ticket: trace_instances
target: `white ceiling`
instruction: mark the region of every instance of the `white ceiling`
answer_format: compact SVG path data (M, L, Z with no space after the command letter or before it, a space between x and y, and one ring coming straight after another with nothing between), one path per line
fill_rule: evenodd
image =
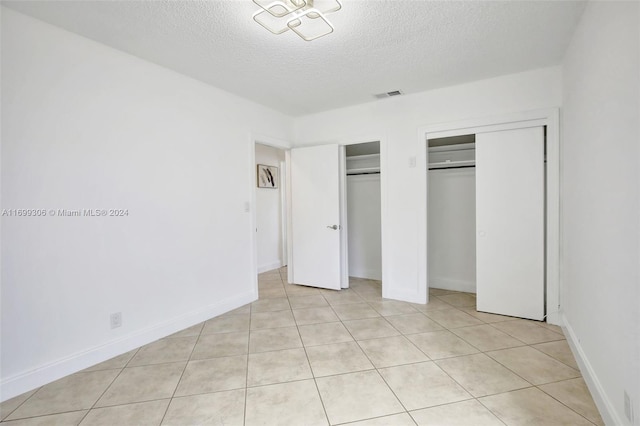
M202 1L88 1L2 1L3 5L184 74L293 116L301 115L375 100L373 94L399 89L407 94L469 81L559 64L584 7L584 1L455 1L343 0L343 10L327 16L335 27L335 33L308 43L291 32L277 36L269 33L250 19L257 6L250 0Z

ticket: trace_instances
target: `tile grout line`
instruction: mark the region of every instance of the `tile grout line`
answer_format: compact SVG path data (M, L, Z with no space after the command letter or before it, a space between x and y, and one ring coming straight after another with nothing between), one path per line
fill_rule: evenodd
M299 327L296 321L294 315L294 323L296 323L296 329L298 333L302 347L304 351L307 363L309 365L309 369L311 373L312 379L315 386L318 397L321 403L327 424L331 425L325 404L321 394L319 388L316 378L316 375L311 364L307 350L301 335ZM287 298L291 308L291 303L288 295ZM320 295L326 302L326 298L321 294ZM293 309L291 309L292 317L293 315Z
M477 399L502 393L505 393L517 390L525 389L536 386L506 366L501 363L497 360L485 353L490 351L483 351L473 345L454 333L449 329L447 330L481 352L474 354L461 355L457 357L445 358L443 359L448 359L481 354L484 355L491 360L497 363L504 368L521 379L530 386L523 388L518 388L496 393L497 394L490 394L484 395L480 397L476 397L471 391L466 388L452 377L436 362L436 365L441 369L448 375L466 391L476 399Z
M42 418L42 417L62 415L72 413L77 413L83 411L88 411L88 409L84 408L83 409L63 411L59 412L51 413L36 415L9 420L4 420L0 421L0 425L9 425L17 423L22 421Z
M82 424L82 423L93 409L98 402L104 395L122 373L127 366L135 356L136 356L140 349L140 347L136 348L134 353L124 365L108 386L104 390L92 405L82 417L78 423L78 425ZM105 371L103 370L97 370L100 371Z
M405 414L409 415L410 419L413 423L414 425L418 425L417 424L411 415L410 412L406 411L404 412L391 414L379 416L372 417L360 420L355 421L356 424L357 423L364 421L376 420L377 419L383 419L387 417ZM332 426L345 426L352 425L354 422L342 422L344 423L339 423L331 425Z
M531 389L535 389L539 390L559 403L569 410L582 417L590 423L595 424L594 422L577 412L569 406L558 400L554 397L541 389L540 390L538 385L531 385L533 386L506 391L500 392L493 394L484 395L480 397L474 398L484 406L488 410L497 417L499 416L495 413L480 400L484 398L487 398L496 396L506 394L517 391L521 391ZM553 383L558 383L569 380L573 380L574 379L561 380L563 381L552 382Z
M161 425L165 418L173 401L174 398L181 381L192 357L196 347L200 340L205 325L203 325L197 337L196 341L191 350L181 374L176 384L163 415L160 421L159 425Z
M342 373L325 376L320 377L322 378L327 377L332 377L365 371L375 371L382 380L393 395L403 408L405 413L409 414L408 413L407 409L395 393L384 379L373 362L371 360L367 354L362 349L350 330L346 326L343 319L339 316L335 309L334 304L327 301L329 307L334 313L337 317L342 325L349 334L360 351L369 362L373 368L372 369L360 370L359 371ZM320 399L324 409L328 421L328 416L326 412L326 408L318 387L317 381L317 377L311 366L311 362L308 356L307 347L303 342L303 347L314 378ZM374 307L370 305L367 301L363 299L363 302L377 313L379 314ZM395 329L385 317L385 321L393 328L402 335L399 330ZM310 347L323 346L332 345L330 344L325 344L321 345L309 346ZM384 416L377 416L380 417L386 417L387 415L402 414L400 413L392 413ZM332 344L348 343L352 343L350 342L340 342ZM359 419L355 421L360 421L370 419L369 418L365 419ZM384 318L381 314L375 319L380 318ZM343 305L335 305L336 306L340 306L349 305L348 303ZM356 290L353 291L361 297ZM362 302L354 302L353 304L357 304ZM365 319L370 319L368 318L362 318ZM299 327L298 330L299 333Z
M544 386L550 383L545 383L547 384L539 385L535 386L535 388L539 390L559 403L572 411L585 419L591 423L595 426L597 424L590 419L578 412L574 409L547 392L540 388L540 386ZM556 382L551 382L554 383L559 383L563 381L558 381ZM573 380L575 379L568 379L564 381Z
M480 352L488 357L515 375L531 385L531 386L509 390L492 394L483 395L482 397L473 397L479 401L477 402L483 403L478 399L522 390L535 388L538 389L560 403L564 406L587 420L592 423L589 419L577 412L573 409L555 398L543 390L538 387L553 383L558 383L576 379L583 376L559 380L541 384L534 384L527 380L516 372L496 359L487 354L487 352L494 352L500 350L510 349L514 348L531 347L533 350L532 344L525 344L524 346L520 346L509 348L494 350L482 351ZM540 352L554 360L561 362L553 357L540 351ZM497 416L492 410L485 406L492 413Z
M249 362L250 356L251 327L253 308L252 304L249 304L249 330L247 334L247 358L245 378L244 396L243 419L243 426L246 425L247 413L248 389ZM259 285L259 276L258 278L258 287Z
M421 311L416 311L424 315L431 320L442 326L444 330L448 331L472 346L481 352L478 353L482 353L486 355L486 353L484 352L488 352L490 351L483 351L479 348L469 342L468 342L463 338L452 332L453 329L462 328L468 327L469 326L457 327L452 329L445 327L441 324L429 317L426 313ZM381 313L378 311L371 305L370 300L366 300L363 298L363 302L367 304L368 306L372 308L379 314ZM500 332L509 336L519 341L520 340L516 337L508 334L501 330L496 327L492 327L495 329ZM345 323L344 325L344 320L338 316L338 321L331 321L334 322L341 322L344 327L346 328ZM333 314L337 314L334 308L334 304L329 303L329 308L335 313ZM469 314L468 313L459 308L461 307L453 306L453 308L457 309L457 310L467 314L468 316ZM360 342L359 341L355 339L347 327L347 330L355 342L360 346L358 342ZM481 320L479 321L483 324L477 324L480 325L490 325L491 327L491 324ZM306 347L303 343L303 347L305 351L305 354L307 354L307 361L311 364L309 359L308 358L308 354L306 351ZM294 316L294 321L298 330L299 335L300 335L299 326ZM503 367L510 371L517 376L520 377L520 376L504 365ZM532 346L529 344L527 344L523 342L523 346L518 346L516 347ZM370 363L371 361L367 354L363 352L363 353ZM472 395L471 396L472 398L468 400L478 400L478 398L477 398ZM389 320L385 317L387 316L382 315L382 316L388 324ZM400 331L400 335L406 338L407 335L401 332ZM378 373L381 377L380 371L379 373L377 366L376 368L374 364L374 368ZM452 378L452 380L466 390L465 388ZM523 389L535 388L537 386L530 386ZM315 374L312 369L312 373L314 377L314 381L316 379ZM425 354L429 360L430 360L435 363L429 356ZM349 373L343 373L334 375L335 376L339 375L348 374ZM357 290L354 290L355 293L362 298L358 293ZM390 388L386 382L383 377L382 378L386 385ZM392 389L391 390L391 391L397 399L397 394L396 396ZM404 404L398 399L398 400L404 408ZM398 331L393 325L394 324L390 324L392 327ZM418 347L417 349L422 353L424 353ZM492 394L488 395L482 396L484 397L494 395ZM324 403L321 397L321 402L323 403L323 407L324 407ZM287 293L287 298L288 298L291 296ZM523 379L526 383L530 383L528 381ZM413 334L421 334L419 333L410 333ZM506 391L505 393L512 392L510 391ZM404 365L409 365L413 363L408 363L410 364L406 364ZM363 303L361 302L353 302L356 303ZM290 305L290 309L293 310L293 309ZM363 370L366 371L373 371L371 370ZM445 374L446 374L450 377L446 372L445 370ZM326 322L322 322L321 324L324 323L328 323ZM372 340L370 339L363 339L366 340ZM494 360L495 361L499 363L501 365L497 360ZM489 412L493 413L490 409ZM309 309L314 307L308 307ZM493 360L493 359L493 358L489 357L489 358ZM409 341L414 345L413 342ZM319 346L324 346L322 345L316 345ZM326 412L326 407L325 409L325 414ZM410 414L407 410L406 412ZM400 315L404 315L402 314L397 314ZM359 349L362 351L362 348ZM448 405L446 404L441 404L444 405ZM443 303L447 303L445 302L443 301ZM366 319L368 318L364 318L362 319ZM554 359L556 358L550 357ZM442 369L438 366L438 368ZM316 385L317 387L317 383L316 381ZM499 419L501 422L503 421ZM344 304L347 305L349 304ZM374 339L376 338L371 338ZM504 348L507 349L509 348ZM449 357L452 358L454 357ZM449 358L444 358L447 359ZM331 376L326 376L329 377ZM429 408L431 407L426 407ZM384 417L386 416L381 416ZM405 409L406 410L406 406Z
M87 413L81 418L79 423L81 423L89 412L91 410L95 407L95 405L109 388L126 367L131 360L136 355L140 348L135 348L135 352L122 368L106 368L101 370L89 371L82 370L71 374L86 373L90 373L99 371L116 370L120 369L120 371L109 384L92 405L90 408L82 408L78 410L71 410L54 413L50 413L10 420L6 420L6 419L40 391L45 385L38 388L26 399L0 421L0 423L5 423L9 421L19 420L33 418L43 417L47 416L87 410ZM64 377L69 377L69 375Z
M535 347L534 345L537 345L545 343L552 343L557 341L553 341L551 342L546 342L529 345L531 348L536 350L547 356L551 357L553 359L574 370L578 371L579 374L580 372L580 377L582 377L582 373L579 368L577 369L574 367L551 355L546 353L543 351Z
M108 386L106 386L102 393L100 395L94 402L90 408L87 411L78 424L79 425L83 422L90 412L94 409L96 405L108 390L122 373L128 364L138 352L140 348L138 348L135 353L120 370L116 376L113 379Z
M436 359L431 358L428 354L423 351L410 339L409 340L403 332L402 336L407 340L417 349L426 356L431 363L432 363L442 372L469 395L471 398L459 401L446 403L447 404L438 404L441 405L447 405L459 402L473 400L477 400L477 398L465 387L460 383L438 364ZM455 333L452 333L450 329L439 323L435 320L429 317L425 314L426 317L440 325L444 330L449 332L455 335ZM430 406L428 407L424 407L413 411L432 408L435 406ZM415 420L409 411L407 411L411 418L415 423ZM458 357L466 356L468 355L461 355ZM479 348L475 348L479 350Z
M478 398L474 399L480 404L497 419L506 426L508 426L506 422L502 420L502 418L498 416L499 415L495 413L487 406L479 399L481 398Z
M530 386L523 388L510 390L493 394L484 395L481 397L475 397L469 392L472 398L467 400L476 400L492 414L498 416L481 402L479 398L484 398L526 389L536 389L542 392L564 407L588 421L590 423L595 423L569 406L543 390L541 387L549 384L565 382L578 379L584 380L580 372L571 366L533 346L546 343L566 341L564 336L551 329L538 324L532 323L544 329L560 336L561 339L542 342L530 343L530 344L523 342L523 346L515 346L499 349L492 349L484 351L462 337L456 334L454 330L472 327L475 325L447 328L435 320L429 317L427 311L422 311L417 308L413 307L416 311L442 327L443 331L447 331L478 350L484 355L527 383L531 383L502 363L488 354L491 352L526 347L530 347L545 356L577 372L580 376ZM388 317L393 316L408 315L414 313L400 313L389 315L384 315L371 304L380 301L372 299L367 300L354 288L352 288L354 294L358 296L361 300L356 302L341 304L335 304L335 306L345 306L363 303L380 315L374 319L384 318L386 324L400 334L397 336L409 341L411 345L427 357L427 361L412 362L385 367L383 368L390 368L426 362L433 362L442 371L463 389L468 392L466 389L438 365L437 361L468 356L470 355L460 355L452 357L436 359L432 359L411 340L407 337L414 335L426 333L430 331L415 333L403 333L389 321ZM362 348L349 329L345 326L345 321L355 321L359 319L363 320L375 318L357 318L349 320L344 320L337 315L333 304L329 303L323 292L319 292L322 298L333 313L337 316L338 320L327 322L324 321L316 324L323 324L339 322L344 327L365 357L373 367L372 369L341 373L327 376L323 376L319 378L343 375L365 371L376 371L387 387L405 410L404 412L408 414L413 419L410 413L381 374L380 369L374 365L369 356ZM300 325L293 314L293 309L290 298L304 296L304 294L298 295L292 294L291 296L286 290L282 276L282 271L279 270L281 284L289 307L281 312L288 311L293 318L293 324L296 328L312 375L325 415L328 421L328 416L325 405L319 390L317 379L312 367L307 350L307 346L302 340L300 329ZM102 407L98 408L119 407L154 401L169 400L164 412L161 422L164 420L186 370L197 345L202 337L206 321L203 321L203 324L199 332L171 397L167 398L161 398L145 401L136 401ZM106 387L90 408L86 412L79 421L83 422L91 411L95 409L98 402L113 385L115 381L119 378L126 368L134 368L129 366L142 347L138 347L114 378ZM247 399L249 385L248 381L249 367L249 347L251 336L251 324L253 320L253 307L249 303L249 330L247 336L247 368L245 376L245 385L244 422L246 425ZM451 309L455 309L460 312L465 313L478 320L482 323L477 325L488 325L499 332L519 341L520 339L506 332L495 326L499 322L489 323L474 316L463 310L462 307L452 305ZM38 388L28 397L9 413L5 415L3 420L7 418L31 399L40 392L43 387ZM59 413L48 413L27 418L35 418L53 415L76 412L81 410L72 410ZM139 367L175 363L175 361L168 361L159 363L138 365L133 367ZM361 341L389 338L395 336L382 336L363 339ZM275 385L283 383L290 383L309 379L300 379L274 383L268 385ZM193 395L202 395L229 391L229 389L210 392L205 392ZM443 404L417 409L412 411L444 405L448 405L456 402ZM327 343L308 347L313 347L331 345L331 343ZM260 353L276 352L284 349L280 349L261 352ZM269 327L264 329L276 329L286 327L281 325L280 327ZM395 414L388 414L383 416L373 417L371 419L380 417L380 418ZM219 356L204 359L209 359L224 358ZM300 308L303 309L313 309L313 306ZM113 370L117 370L118 368L112 369L97 370L95 371ZM279 312L281 311L265 311L268 312ZM355 421L368 420L366 419L361 419ZM439 299L438 295L433 298ZM510 320L505 320L500 323L506 322ZM443 304L447 302L440 300ZM213 335L222 333L212 333ZM269 299L268 297L261 300ZM380 300L384 303L384 299ZM497 418L503 423L501 419Z
M350 335L362 353L373 367L373 370L363 370L355 372L336 374L336 375L341 375L355 373L365 371L375 371L380 379L381 379L388 389L393 395L404 410L411 418L413 420L404 404L388 383L380 372L378 368L368 355L362 348L353 334L346 326L341 320L342 325L347 331ZM390 415L401 414L399 413L391 413L380 417L385 417ZM360 421L367 420L369 419L359 419L355 422ZM394 336L388 336L391 337L396 337Z
M443 327L443 328L464 341L471 346L478 350L480 354L481 353L484 354L494 361L496 362L523 380L527 383L531 384L532 386L524 388L516 389L503 392L504 393L512 392L513 391L517 390L533 388L537 388L537 385L534 385L519 375L517 373L493 358L489 356L486 352L496 351L494 350L484 351L465 339L461 336L457 335L453 330L475 326L484 325L491 325L482 321L483 324L479 324L475 325L459 327L451 328L446 327L442 324L440 323L436 320L425 315L428 318ZM426 357L432 362L443 372L449 377L472 397L471 399L478 400L479 398L474 396L472 393L461 384L457 381L444 370L438 364L425 353ZM504 332L496 327L492 327L502 333L522 343L522 345L520 346L515 346L518 347L527 347L525 346L531 347L531 345L521 341L521 340L516 337ZM386 381L380 372L378 371L379 374L394 394L403 406L404 408L404 405L397 396L391 387ZM460 307L452 305L454 308L462 312L465 312L460 309ZM485 395L482 397L486 397L494 395L495 394L487 394L489 395ZM411 340L407 339L411 344L415 345ZM406 364L403 365L406 365L417 364L415 363L410 363ZM401 332L401 335L406 338L405 334ZM567 406L567 408L568 408L575 412L576 411ZM440 299L443 303L448 303L445 301ZM489 410L491 413L495 415L496 414L492 412L494 411ZM423 353L424 353L424 352L420 350L420 348L415 347ZM511 348L503 348L505 349L509 349L514 347L509 347ZM460 357L464 356L468 356L466 355L460 355ZM379 370L377 366L375 370ZM368 359L368 357L365 352L365 357L366 355ZM556 359L552 357L551 357L549 358ZM570 379L564 379L567 380L572 380ZM430 407L424 407L427 408L432 408ZM589 421L591 420L584 418ZM544 392L541 388L540 390ZM371 306L374 310L373 306ZM417 333L415 334L419 334L421 333ZM497 349L495 350L499 350L501 349ZM548 356L550 355L544 354ZM451 358L447 358L445 359L449 359ZM446 405L448 404L444 404L442 405ZM371 362L370 358L369 361ZM407 412L409 413L408 409ZM356 342L358 342L357 339ZM405 409L406 411L406 406Z
M6 419L10 416L35 395L44 386L40 386L28 397L12 410L8 413L2 418L0 419L0 423L3 422L8 421L4 419ZM17 395L16 397L17 397L21 395Z
M530 381L523 377L511 368L504 364L487 353L485 352L481 352L490 359L497 363L501 366L509 371L513 374L525 381L527 383L528 383L533 387L539 386ZM494 351L486 351L489 352L496 352ZM526 346L529 347L529 345Z

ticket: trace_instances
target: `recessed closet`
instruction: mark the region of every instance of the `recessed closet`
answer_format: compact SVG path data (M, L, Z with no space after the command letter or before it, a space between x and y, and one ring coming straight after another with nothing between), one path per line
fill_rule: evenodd
M545 236L546 232L545 213L545 126L524 127L439 138L428 138L428 211L427 215L428 237L428 278L430 287L477 293L477 311L540 320L545 319Z
M448 138L432 139L428 141L429 164L428 179L428 272L429 286L444 289L476 293L475 186L475 135L464 135Z
M346 193L347 204L348 266L349 276L378 280L382 280L381 257L381 223L380 142L369 142L346 146L346 172L347 176Z

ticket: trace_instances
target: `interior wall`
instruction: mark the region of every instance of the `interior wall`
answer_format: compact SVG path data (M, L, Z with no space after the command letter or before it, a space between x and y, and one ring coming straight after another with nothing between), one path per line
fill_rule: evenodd
M635 404L636 425L640 418L640 362L639 269L639 218L640 62L640 5L636 2L590 2L568 48L564 61L563 95L564 99L562 153L562 251L561 260L564 319L570 339L579 354L584 367L583 371L607 424L625 425L632 424L625 416L624 395L625 390Z
M281 200L282 192L280 163L286 159L284 150L261 144L255 144L255 163L278 167L279 172L278 181L278 188L256 188L257 265L259 273L278 268L283 266L282 254L283 250L282 205Z
M250 134L259 133L290 141L291 118L150 63L2 7L2 159L2 209L53 209L56 214L43 217L2 217L1 386L3 400L256 299L257 286L252 257L250 198L255 184L250 177ZM127 209L128 217L60 217L57 209ZM122 312L122 327L110 329L110 313Z
M347 178L348 253L349 276L378 280L382 280L381 251L381 201L380 174L349 175Z
M383 231L385 270L383 293L385 297L425 304L427 296L426 291L427 271L421 271L416 254L426 235L426 220L424 216L424 185L421 181L421 172L426 169L426 159L417 154L424 152L424 135L419 135L419 129L433 124L547 108L559 107L561 103L561 67L551 67L542 69L499 77L415 94L402 96L296 118L294 122L294 136L297 146L331 143L344 143L355 140L384 140L387 147L383 154L385 159L385 175L383 179L387 194L383 212Z
M459 169L448 169L430 170L428 174L428 230L429 234L428 245L428 279L429 287L476 293L476 249L475 182L475 168L461 168Z

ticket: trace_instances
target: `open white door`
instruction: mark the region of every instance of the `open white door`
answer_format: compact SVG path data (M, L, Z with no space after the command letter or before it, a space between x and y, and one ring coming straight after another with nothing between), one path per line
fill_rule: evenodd
M290 154L291 222L291 257L288 262L292 268L293 283L336 290L341 289L340 206L340 148L337 144L293 149Z
M476 249L477 310L487 312L538 320L544 319L544 199L544 138L543 127L527 128L476 134L476 226L477 230Z

